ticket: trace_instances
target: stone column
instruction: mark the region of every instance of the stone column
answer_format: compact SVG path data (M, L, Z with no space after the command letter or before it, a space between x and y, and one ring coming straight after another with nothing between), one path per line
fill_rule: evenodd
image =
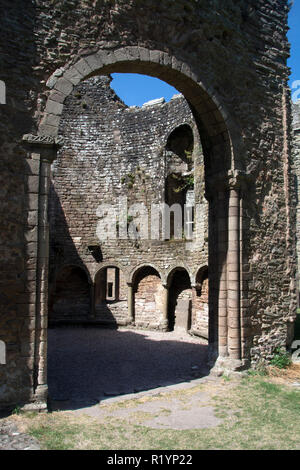
M162 301L162 315L161 320L159 325L159 329L167 332L169 324L168 323L168 310L169 292L169 288L167 284L163 284Z
M206 191L205 196L209 204L208 209L208 234L209 238L208 251L209 281L209 311L208 334L208 361L210 365L214 364L218 356L218 318L219 304L218 265L219 264L218 257L218 200L212 186L209 181L206 181Z
M214 209L213 213L218 222L213 221L215 233L211 235L217 247L217 253L212 249L213 254L210 258L210 273L213 273L213 292L209 294L217 296L217 301L210 300L210 306L217 308L218 358L215 369L230 370L239 370L242 365L242 360L241 343L241 303L243 299L241 280L241 262L243 255L241 240L241 220L243 220L241 197L243 186L245 186L250 176L238 170L230 171L226 173L219 174L209 180L209 188L210 204ZM214 262L217 267L211 266ZM214 310L215 319L216 315Z
M227 265L227 284L228 294L227 305L228 319L228 351L230 359L241 360L241 347L240 302L240 217L240 202L239 189L235 187L231 187L229 190L228 226L228 242Z
M128 288L127 293L128 312L128 322L129 324L133 324L134 322L134 301L133 284L131 283L127 283Z
M48 210L48 200L50 181L51 164L56 157L57 149L61 142L53 137L25 135L23 141L28 150L27 192L28 204L28 213L26 233L28 234L26 255L27 273L27 279L34 279L30 282L31 296L31 308L28 310L33 312L32 325L32 372L33 400L45 406L47 395L47 332L48 310L48 278L49 256L49 233ZM35 168L34 174L30 170Z
M218 351L220 357L228 357L228 327L227 310L228 294L226 260L228 245L227 235L228 225L226 201L226 195L223 190L218 192L218 216L217 227L218 235L217 233L218 245L218 267L217 265L219 291L218 292Z
M227 175L222 174L208 179L206 183L206 198L209 202L209 302L209 323L208 327L209 347L209 363L213 366L218 358L226 358L228 354L227 296L227 260L228 238L228 210L227 197L225 183Z
M190 331L193 332L195 323L196 316L195 315L195 309L197 297L197 288L196 284L191 284L192 294L191 310L190 327Z

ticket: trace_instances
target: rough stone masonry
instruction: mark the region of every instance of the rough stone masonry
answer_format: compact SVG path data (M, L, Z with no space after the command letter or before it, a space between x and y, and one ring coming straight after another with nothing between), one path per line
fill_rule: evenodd
M161 100L144 104L142 108L125 106L109 86L111 78L103 76L85 81L76 87L65 103L59 134L65 141L52 170L53 185L50 194L50 247L49 324L84 320L95 321L99 324L135 325L141 327L161 329L179 328L180 316L187 329L208 337L208 313L207 292L202 288L207 278L207 202L204 196L204 164L199 135L193 116L184 97L177 94L168 104ZM112 212L124 198L128 207L126 238L116 231L107 239L97 235L97 226L102 223L99 211L105 204L111 206L108 221L111 225ZM181 220L179 237L174 233L163 234L158 232L159 238L155 240L151 232L154 225L152 212L163 202L171 208L175 203L180 209ZM193 231L191 239L186 238L185 208L188 203L193 204L190 216ZM133 289L132 312L128 307L128 292ZM142 234L141 223L147 224L147 231ZM120 226L120 218L113 223Z
M243 0L237 1L195 0L162 1L144 0L33 0L27 2L2 0L1 30L0 79L6 86L6 104L0 104L1 202L0 340L6 344L6 364L0 364L0 404L5 406L31 402L44 403L47 395L47 352L49 240L48 197L50 191L51 165L64 148L60 133L64 108L77 85L84 80L117 72L142 73L157 77L171 84L185 97L193 116L200 138L204 161L205 196L208 202L209 342L211 357L221 369L239 370L271 358L276 347L288 347L296 311L296 205L291 144L291 111L286 60L289 54L289 45L286 38L288 7L287 0ZM109 280L116 272L108 272L107 291L112 298L118 284ZM133 293L129 286L128 306L131 311ZM156 283L157 269L148 273ZM75 273L80 279L81 271Z
M293 155L294 173L296 178L296 182L297 196L296 194L297 202L297 209L296 222L297 234L296 238L297 242L297 257L298 273L297 282L298 296L299 294L299 277L300 255L300 193L300 187L299 183L300 175L300 101L298 100L297 102L292 104L293 128ZM298 298L298 306L299 304L299 296Z

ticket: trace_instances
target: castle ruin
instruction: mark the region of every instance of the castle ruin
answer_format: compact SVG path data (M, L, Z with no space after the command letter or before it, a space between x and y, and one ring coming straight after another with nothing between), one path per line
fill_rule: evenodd
M0 340L5 349L0 365L0 403L2 407L25 403L45 403L47 396L47 322L87 321L159 329L183 328L208 337L211 365L220 370L239 371L270 359L278 347L288 347L291 341L297 303L296 272L296 197L292 143L292 118L286 61L289 54L287 31L288 2L284 0L198 1L106 0L42 0L5 2L0 33L2 43L0 79L5 84L6 100L0 104L1 188L1 215ZM155 203L199 208L181 221L191 223L193 236L178 237L174 216L168 234L154 239L141 236L142 228L137 210L115 220L116 239L99 239L104 204L114 204L126 196L130 206L148 208ZM128 108L109 90L110 73L140 73L160 78L175 87L182 94L168 103L158 102L139 108Z

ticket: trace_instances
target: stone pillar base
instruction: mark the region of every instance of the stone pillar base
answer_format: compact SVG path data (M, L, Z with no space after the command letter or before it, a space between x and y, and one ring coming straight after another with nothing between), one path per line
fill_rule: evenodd
M210 374L214 376L220 376L225 375L229 376L238 375L244 375L245 371L247 367L243 362L242 360L237 359L233 359L229 357L223 357L219 356L216 361L212 369L211 370Z
M32 398L32 402L26 404L21 407L21 411L27 412L28 411L47 412L48 410L47 402L48 396L48 386L46 385L39 385L36 390L35 393Z
M48 412L48 407L47 402L31 402L33 403L29 403L21 407L21 411L24 412L34 412Z

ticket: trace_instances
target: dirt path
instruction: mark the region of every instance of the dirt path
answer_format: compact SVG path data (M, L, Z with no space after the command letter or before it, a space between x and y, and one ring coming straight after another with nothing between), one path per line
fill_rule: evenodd
M221 423L221 420L215 416L213 407L211 401L211 395L208 391L214 382L216 384L221 381L215 377L208 377L210 378L196 379L188 382L160 388L140 393L106 400L99 404L74 411L77 415L84 414L102 421L109 419L119 418L127 421L132 424L142 424L148 427L160 429L171 429L175 430L198 429L214 427ZM208 386L207 391L199 390L199 386L205 384Z

